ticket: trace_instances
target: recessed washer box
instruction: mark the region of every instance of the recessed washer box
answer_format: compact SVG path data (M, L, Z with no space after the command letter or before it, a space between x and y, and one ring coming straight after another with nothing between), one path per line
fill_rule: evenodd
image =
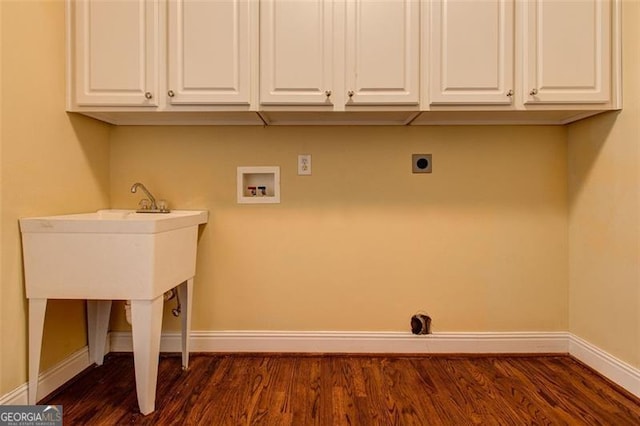
M257 167L237 167L237 203L246 204L280 203L280 168L277 166L261 166Z

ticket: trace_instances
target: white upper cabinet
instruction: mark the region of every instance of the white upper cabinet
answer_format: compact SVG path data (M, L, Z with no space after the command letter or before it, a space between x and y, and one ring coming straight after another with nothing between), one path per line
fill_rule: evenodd
M430 9L430 57L422 64L430 74L425 80L429 80L429 100L431 104L512 104L514 91L514 0L434 0L426 3Z
M611 1L605 0L527 0L523 7L523 34L524 38L523 55L524 62L522 86L525 103L605 103L610 101L611 81Z
M418 105L419 99L419 0L351 0L344 2L329 0L261 0L260 5L260 103L264 105L322 105L343 110L345 105Z
M345 75L348 104L419 104L419 2L415 0L351 0L346 2L346 66Z
M250 104L250 43L249 10L250 0L218 0L214 1L192 0L170 0L168 4L168 65L167 94L170 105L243 104Z
M333 83L333 0L261 0L260 5L260 103L265 104L331 105L331 98Z
M607 110L621 108L620 42L620 0L67 0L67 108L115 124L435 124L465 123L564 124Z
M451 105L506 106L510 109L531 110L562 108L574 108L581 103L585 109L602 108L596 104L619 105L612 95L612 63L612 13L615 0L432 0L427 2L430 28L422 33L428 41L428 54L423 61L423 81L428 81L428 94L424 97L430 106Z
M75 59L73 66L75 98L76 104L80 106L147 106L154 107L158 105L159 43L159 0L121 0L117 1L103 0L75 1L73 25Z

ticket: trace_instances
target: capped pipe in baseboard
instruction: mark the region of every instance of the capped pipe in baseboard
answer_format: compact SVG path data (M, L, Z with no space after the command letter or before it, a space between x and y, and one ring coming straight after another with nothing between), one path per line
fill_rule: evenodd
M417 313L411 317L411 329L412 333L418 335L422 335L431 334L431 318L429 315L422 313Z

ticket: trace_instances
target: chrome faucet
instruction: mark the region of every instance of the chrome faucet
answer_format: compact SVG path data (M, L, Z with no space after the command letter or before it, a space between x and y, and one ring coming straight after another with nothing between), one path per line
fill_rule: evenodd
M149 200L151 204L149 207L142 207L136 212L151 213L169 213L170 211L167 207L165 200L160 200L160 207L155 198L145 186L141 183L137 182L132 185L131 190L132 193L136 193L139 188L145 193Z
M136 193L138 188L141 188L144 193L146 194L149 199L151 203L150 209L153 210L157 210L157 203L155 198L147 189L142 183L137 182L132 185L131 190L132 193Z

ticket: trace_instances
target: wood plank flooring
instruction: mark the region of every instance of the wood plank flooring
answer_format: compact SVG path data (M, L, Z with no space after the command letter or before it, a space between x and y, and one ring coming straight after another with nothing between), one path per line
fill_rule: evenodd
M130 354L109 354L103 366L91 368L61 390L39 403L63 405L64 425L119 425L123 424L162 425L471 425L640 425L640 401L621 390L569 356L441 356L285 355L229 355L193 354L189 370L183 372L179 355L161 355L155 412L143 417L138 410L135 389L133 359Z

